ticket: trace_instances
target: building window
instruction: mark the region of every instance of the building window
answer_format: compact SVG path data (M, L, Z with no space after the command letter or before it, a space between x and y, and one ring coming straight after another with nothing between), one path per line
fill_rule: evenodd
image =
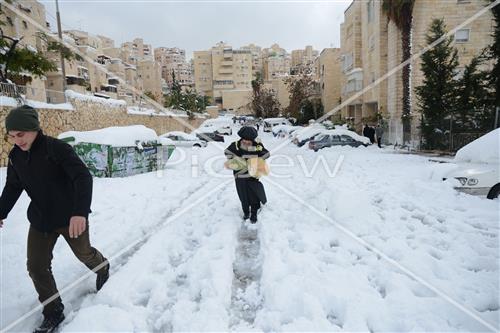
M27 29L28 27L27 22L26 21L22 21L24 28Z
M368 18L368 22L372 22L374 17L374 2L373 0L369 0L367 3L367 10Z
M468 0L457 0L458 5L459 4L469 3L472 1Z
M7 17L7 20L10 26L14 26L13 22L11 17Z
M470 31L470 29L460 29L456 31L455 36L455 42L460 43L464 43L469 41Z
M375 35L374 37L373 35L369 37L369 49L370 51L374 50L375 46Z

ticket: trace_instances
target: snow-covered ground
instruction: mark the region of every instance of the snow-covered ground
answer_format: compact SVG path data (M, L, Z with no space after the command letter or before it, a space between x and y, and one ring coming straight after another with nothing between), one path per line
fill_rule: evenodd
M118 179L95 179L90 229L92 243L111 260L111 278L98 294L94 294L95 274L62 294L67 318L59 331L250 331L486 331L499 327L499 200L489 200L456 192L450 183L440 181L444 167L421 156L396 154L392 149L335 147L317 152L289 145L276 152L270 162L272 175L263 179L269 201L260 214L258 223L253 227L242 222L240 208L231 172L222 169L223 158L222 149L232 139L227 137L224 145L209 144L208 148L176 151L166 171ZM41 320L39 311L12 326L14 322L39 304L25 267L27 230L26 211L29 200L24 194L0 230L1 248L1 299L0 328L12 331L29 331ZM64 240L60 239L55 248L53 269L60 291L88 270L75 259ZM266 148L278 147L283 140L261 133ZM1 172L3 186L5 175L4 168Z

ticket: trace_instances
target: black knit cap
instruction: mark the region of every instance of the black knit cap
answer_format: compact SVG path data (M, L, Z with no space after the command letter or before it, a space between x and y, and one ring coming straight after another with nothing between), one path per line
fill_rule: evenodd
M19 131L37 131L40 129L40 125L39 121L38 114L34 108L28 105L22 105L22 106L12 109L7 116L5 120L5 127L7 132L12 130Z
M257 130L253 127L249 126L243 126L237 133L242 139L254 141L257 138L258 134Z

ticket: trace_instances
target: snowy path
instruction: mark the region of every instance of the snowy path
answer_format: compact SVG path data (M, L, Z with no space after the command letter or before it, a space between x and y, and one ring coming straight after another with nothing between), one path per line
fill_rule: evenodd
M263 210L255 227L243 222L232 178L219 178L199 168L195 177L190 164L193 157L199 166L222 152L212 145L206 149L189 151L185 162L172 164L163 175L149 174L121 179L96 179L90 229L92 242L108 257L124 252L112 260L112 276L101 292L94 294L94 276L63 295L67 317L61 331L272 331L483 331L487 328L377 254L359 243L363 240L495 326L499 328L499 202L458 194L449 185L439 180L439 168L424 157L392 154L389 150L336 148L314 152L288 145L280 152L294 161L290 168L273 168L278 174L264 180L269 202ZM25 268L26 227L25 214L28 201L24 195L1 229L1 294L0 328L4 328L38 304ZM56 246L53 270L60 289L87 271L75 259L62 239ZM333 179L320 164L315 172L309 172L320 155L332 169L341 155L345 161ZM40 318L38 312L15 327L15 331L29 331ZM282 141L263 135L268 149ZM339 225L353 233L354 238L341 231Z
M232 316L230 326L232 330L248 330L254 323L257 311L261 308L263 300L260 291L260 280L262 273L262 258L260 254L260 242L258 225L252 225L247 221L241 223L238 233L238 245L236 249L236 254L233 266L234 277L233 278L231 302L231 312Z

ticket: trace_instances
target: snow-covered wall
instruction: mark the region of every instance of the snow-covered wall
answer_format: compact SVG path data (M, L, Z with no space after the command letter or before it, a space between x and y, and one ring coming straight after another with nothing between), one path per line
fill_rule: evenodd
M183 132L186 128L190 132L189 126L196 129L206 118L198 118L191 120L184 116L179 117L175 116L159 116L142 114L128 114L126 105L107 105L100 103L95 103L90 100L75 99L69 98L69 101L73 107L73 110L37 108L40 116L41 126L44 132L51 136L56 137L61 133L69 131L87 131L116 126L121 126L142 125L155 130L158 135L171 131L178 130ZM1 140L0 149L0 167L6 166L8 154L12 146L4 140ZM14 106L5 105L7 106L0 106L0 128L2 137L5 133L5 117Z

